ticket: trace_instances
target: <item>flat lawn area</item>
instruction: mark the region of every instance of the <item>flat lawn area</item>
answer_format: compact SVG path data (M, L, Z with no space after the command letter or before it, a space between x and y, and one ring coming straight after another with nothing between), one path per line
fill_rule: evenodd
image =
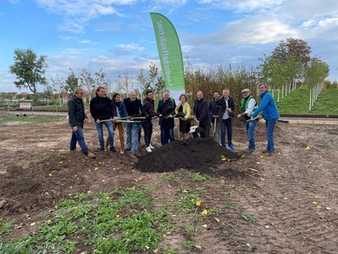
M57 116L45 116L29 115L23 116L23 114L19 116L18 116L14 114L5 114L7 113L1 114L0 112L0 126L7 125L19 125L34 124L38 124L56 122L61 121L65 119L65 117Z

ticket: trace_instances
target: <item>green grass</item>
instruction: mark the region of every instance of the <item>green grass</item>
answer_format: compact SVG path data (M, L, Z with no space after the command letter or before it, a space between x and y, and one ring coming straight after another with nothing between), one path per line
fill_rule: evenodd
M16 125L17 125L38 124L56 122L61 121L65 119L65 117L59 116L39 116L35 115L21 116L18 117L14 114L3 114L5 115L0 115L0 126L11 124Z
M281 114L305 114L310 112L308 112L309 102L309 90L307 87L303 86L294 91L278 103L278 107Z
M193 182L203 182L207 181L211 179L211 177L207 175L199 173L200 172L195 172L197 173L191 173L191 177Z
M157 248L163 236L170 228L166 211L153 209L151 195L144 190L131 189L112 193L101 193L93 195L85 194L80 194L70 199L65 200L58 205L56 210L51 218L43 223L35 234L31 235L9 242L0 242L0 254L8 254L55 253L79 253L84 250L88 253L103 254L115 253L120 254L153 252Z
M192 190L182 190L182 189L178 191L178 193L177 208L181 211L187 213L196 211L197 207L196 206L196 202L197 200L201 200L201 193L200 191L196 189Z
M4 237L8 236L11 233L12 229L12 224L14 223L5 220L1 218L0 219L0 240Z
M313 108L309 113L308 107L309 109L309 90L306 86L302 86L290 94L278 103L278 107L281 114L298 114L321 115L338 115L338 88L330 88L323 90Z
M334 115L338 115L338 88L331 88L324 90L320 95L317 102L314 107L311 113L315 114Z

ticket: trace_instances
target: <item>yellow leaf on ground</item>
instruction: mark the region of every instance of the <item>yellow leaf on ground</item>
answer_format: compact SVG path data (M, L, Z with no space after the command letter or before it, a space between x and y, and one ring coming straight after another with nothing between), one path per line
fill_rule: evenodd
M195 204L197 207L201 207L202 205L202 200L196 200Z

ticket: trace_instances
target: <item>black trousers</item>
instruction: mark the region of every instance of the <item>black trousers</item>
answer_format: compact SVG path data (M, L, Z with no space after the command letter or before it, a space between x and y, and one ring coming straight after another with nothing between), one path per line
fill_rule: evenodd
M232 145L232 119L231 118L224 120L222 118L220 132L221 139L220 141L222 146L225 147L225 136L227 136L227 141L228 145Z
M142 127L143 125L144 135L145 146L147 147L151 144L151 140L153 131L153 126L151 121L149 122L150 121L145 121L144 123L143 121Z
M209 122L207 123L200 123L198 128L197 131L198 132L193 133L193 136L194 138L198 137L198 133L199 133L201 138L205 138L209 137L210 133L210 124Z

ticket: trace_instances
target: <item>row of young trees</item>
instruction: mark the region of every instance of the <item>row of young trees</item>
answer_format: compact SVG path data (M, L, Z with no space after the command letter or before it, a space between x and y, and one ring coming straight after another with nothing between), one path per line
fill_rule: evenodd
M289 38L285 41L281 41L273 51L271 55L264 57L260 69L260 80L269 83L272 87L272 91L277 99L278 102L294 90L300 85L306 85L309 89L309 111L311 111L313 106L319 95L323 87L323 83L329 74L329 67L327 63L317 58L311 58L311 48L305 40Z
M257 86L259 82L259 76L257 72L253 69L246 69L243 67L234 69L230 66L228 67L220 66L214 70L205 70L207 71L199 70L191 70L186 72L185 77L186 90L188 94L193 95L199 90L202 90L206 98L211 99L214 92L219 92L221 93L224 88L229 88L233 97L238 101L240 101L241 90L248 88L252 91L253 95L257 96Z

